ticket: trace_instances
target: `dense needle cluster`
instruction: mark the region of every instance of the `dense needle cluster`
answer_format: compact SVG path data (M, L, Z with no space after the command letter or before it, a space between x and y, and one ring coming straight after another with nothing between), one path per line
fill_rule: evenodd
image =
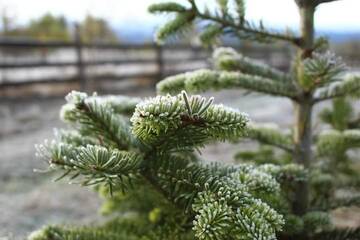
M151 228L145 232L134 230L131 234L140 238L150 236L155 230L165 228L179 229L179 235L171 238L178 239L228 239L231 234L236 239L275 239L277 231L281 231L285 220L273 207L281 197L281 190L275 174L267 168L260 168L250 165L229 166L202 163L193 151L210 142L237 139L245 135L249 120L247 115L236 110L220 105L213 104L213 98L207 99L200 96L188 96L186 92L173 96L158 96L141 101L134 107L132 117L126 119L127 107L134 102L124 97L106 98L88 95L78 92L72 92L66 98L68 102L61 110L62 119L71 125L74 130L66 131L57 131L57 139L37 146L38 155L49 163L49 170L61 171L60 179L69 176L71 180L86 186L95 186L98 190L108 189L114 197L108 200L117 206L133 200L132 206L122 210L137 213L135 219L144 218L144 214L149 214ZM50 239L54 236L69 236L73 233L87 238L82 229L74 229L66 228L47 228L32 235L30 239ZM147 204L152 208L136 206L136 202L141 200L156 200ZM142 199L121 199L122 194L136 195L146 197ZM102 227L92 229L95 238L103 233ZM158 222L159 214L166 218L170 225ZM182 221L176 222L178 214L183 215ZM109 230L110 237L117 234ZM168 239L167 237L157 239Z

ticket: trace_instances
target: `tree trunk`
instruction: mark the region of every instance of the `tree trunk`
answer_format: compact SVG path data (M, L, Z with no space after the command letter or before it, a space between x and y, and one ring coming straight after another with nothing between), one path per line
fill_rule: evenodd
M295 147L294 156L294 161L299 164L304 166L305 170L310 167L312 156L312 122L313 94L311 90L300 83L304 83L303 79L303 65L300 63L297 68L299 85L303 87L302 92L302 96L294 103L295 111L295 119L294 140ZM303 59L310 58L314 49L314 18L315 6L313 0L296 0L299 8L301 23L301 46L298 50L298 57L303 60ZM296 186L295 197L292 208L293 208L293 213L300 216L304 215L307 211L309 202L309 181L305 181L300 183ZM307 240L308 236L305 228L304 230L293 238L297 240Z
M301 24L300 28L301 34L301 47L299 50L300 54L303 59L310 57L314 47L314 19L315 7L312 0L304 0L303 4L299 4L300 20L300 24Z
M294 159L295 162L304 166L304 168L309 168L311 162L312 154L311 148L312 142L312 125L311 127L312 110L311 95L309 96L305 96L301 102L295 104L295 115L296 119L294 137L295 148ZM293 209L294 213L298 215L302 215L306 213L308 205L309 199L309 189L308 182L305 181L298 184L296 191L296 195L293 204Z
M295 162L304 166L304 168L309 168L311 162L312 154L311 146L312 144L312 106L313 108L312 99L312 92L304 88L302 96L295 104L295 115L296 119L294 137L295 148L294 159ZM314 45L314 16L315 8L312 0L303 0L298 2L301 20L301 46L298 51L299 57L303 59L311 57ZM294 214L301 215L306 213L309 201L309 186L308 182L302 182L297 187L293 207ZM302 69L298 69L298 73L302 73ZM301 63L297 67L302 68ZM299 78L301 78L303 74L299 74ZM300 83L301 79L299 79Z

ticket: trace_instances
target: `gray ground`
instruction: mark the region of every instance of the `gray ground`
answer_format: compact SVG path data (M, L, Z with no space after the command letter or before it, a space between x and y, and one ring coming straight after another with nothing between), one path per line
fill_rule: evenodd
M34 144L40 143L46 138L51 139L54 128L62 127L62 123L58 119L58 109L64 103L64 99L43 99L12 102L0 102L0 177L1 181L0 190L0 239L21 239L30 232L44 225L54 223L87 223L99 220L98 208L101 202L97 195L89 189L74 185L69 185L64 182L51 182L52 176L33 172L34 168L43 169L46 165L34 157ZM291 123L291 102L278 98L271 98L260 96L247 96L239 99L237 91L227 91L222 93L210 94L215 96L216 102L236 107L249 114L254 121L265 122L275 121L285 127ZM205 159L224 161L229 161L234 153L234 146L224 143L208 147L202 152ZM153 95L153 91L130 92L129 95L147 96ZM360 218L350 222L360 224ZM344 217L349 219L348 214Z

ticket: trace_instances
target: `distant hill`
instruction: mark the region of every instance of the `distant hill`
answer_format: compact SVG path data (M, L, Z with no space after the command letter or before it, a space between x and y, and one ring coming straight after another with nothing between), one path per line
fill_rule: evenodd
M316 35L324 35L328 37L331 42L339 43L344 42L351 40L359 40L360 42L360 30L357 32L325 32L327 31L321 32L321 31Z
M124 42L140 43L149 42L153 41L153 35L155 31L155 27L151 24L142 23L144 24L142 24L139 23L135 24L123 24L120 26L114 27L114 29L118 36L121 41Z
M139 23L136 24L117 26L115 30L119 37L123 42L130 42L141 43L148 42L153 40L153 36L155 29L154 25L150 23ZM357 32L348 32L326 31L319 31L316 35L328 37L330 41L335 43L339 43L351 40L360 40L360 30Z

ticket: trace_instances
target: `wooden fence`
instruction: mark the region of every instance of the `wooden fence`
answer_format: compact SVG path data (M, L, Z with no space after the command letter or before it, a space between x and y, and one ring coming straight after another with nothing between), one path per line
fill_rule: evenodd
M154 77L165 75L164 62L171 64L183 61L205 61L208 55L207 51L199 47L194 47L186 45L160 46L152 44L137 45L133 44L83 44L79 42L49 42L27 41L0 41L0 52L5 51L9 54L13 50L15 52L34 51L38 50L44 52L50 52L57 49L73 49L76 54L75 60L67 61L49 61L45 59L38 61L24 61L8 62L0 61L0 70L5 69L25 69L51 67L62 67L75 66L77 69L77 75L72 79L50 79L36 80L36 82L68 81L76 79L83 85L86 83L86 77L85 71L86 67L110 64L118 65L129 64L147 64L149 63L157 65L157 72L150 75ZM135 51L138 53L136 57L130 58L110 59L112 60L85 59L84 54L85 50L94 50ZM172 57L168 59L163 55L167 51L191 51L193 54L189 57ZM18 82L4 81L0 82L0 86L23 84L30 84L34 81L28 80ZM135 74L112 76L120 79L124 78L141 77L145 76L140 72ZM147 51L153 52L152 56L144 59L141 54ZM108 76L96 76L100 79Z
M199 46L193 46L181 44L160 46L153 44L144 44L140 45L132 44L91 44L83 43L78 35L73 42L50 41L46 42L25 40L0 40L0 91L8 88L17 89L25 86L45 84L55 85L61 83L76 84L78 88L85 90L93 83L100 84L105 81L115 81L138 79L149 79L153 82L172 74L207 67L212 63L208 60L211 54L210 49L205 49ZM244 48L240 50L253 57L265 60L275 67L285 69L289 66L288 57L289 51L259 48ZM46 74L46 69L51 69L57 73L50 76ZM27 71L35 71L39 74L31 78ZM16 75L26 76L20 79L16 79ZM68 67L73 71L67 74ZM68 51L61 55L61 51ZM65 57L71 54L71 58Z

